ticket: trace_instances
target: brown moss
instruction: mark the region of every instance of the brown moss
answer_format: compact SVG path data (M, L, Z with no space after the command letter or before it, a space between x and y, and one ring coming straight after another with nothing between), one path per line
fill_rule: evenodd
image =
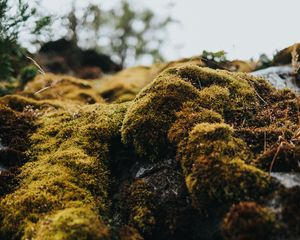
M299 186L297 186L292 188L283 190L281 191L280 196L281 209L280 218L285 227L286 238L291 239L298 239L300 236L300 221L299 216L300 216L299 212L300 190Z
M276 222L276 217L274 212L267 208L261 206L254 202L242 202L232 206L229 212L225 217L223 221L222 227L222 231L224 238L229 240L256 239L274 239L278 237L278 226Z
M153 80L154 76L151 67L144 67L134 67L126 69L112 76L109 76L94 82L93 84L95 88L107 102L120 102L129 101L133 100L140 90Z
M246 61L238 60L234 60L229 62L225 65L227 69L230 69L231 71L238 72L243 72L248 73L252 72L256 69L257 65L257 63L253 61Z
M135 228L128 226L123 226L119 231L119 236L120 240L142 240L144 239Z
M125 202L123 207L125 216L127 215L128 223L138 229L141 233L146 234L150 234L153 230L153 228L156 223L155 217L154 216L152 210L154 208L153 204L153 195L150 187L146 184L144 180L137 180L123 193L125 198L124 197Z
M28 141L30 134L35 130L34 117L33 115L25 112L19 112L14 110L6 105L3 101L3 99L0 99L0 166L5 169L0 171L0 198L6 194L12 191L17 184L16 176L19 172L18 167L25 163L28 159L25 153L29 146Z
M104 102L103 98L99 94L98 92L93 89L91 83L88 81L74 78L69 76L49 74L43 75L38 75L33 81L28 83L22 93L22 95L28 96L37 100L56 99L63 101L72 101L79 104L81 103L92 104L97 102L99 103Z
M299 55L300 53L300 43L297 43L293 45L283 49L277 53L274 57L273 62L274 65L282 65L291 64L292 58L292 53L294 48L296 48L296 51Z
M290 142L280 142L282 143L277 143L271 147L257 158L254 163L260 168L266 171L272 170L273 173L274 172L299 172L300 170L298 161L300 157L300 147L298 142L297 145L289 143ZM272 169L271 168L270 170L271 166L272 164Z

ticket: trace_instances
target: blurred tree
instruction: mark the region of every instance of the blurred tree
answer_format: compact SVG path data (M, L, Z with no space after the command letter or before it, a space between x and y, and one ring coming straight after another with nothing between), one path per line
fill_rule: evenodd
M27 50L23 49L18 41L20 33L24 31L29 31L29 34L37 36L37 35L41 34L42 30L49 24L51 20L50 16L39 17L36 8L31 7L26 3L22 0L0 0L0 81L7 80L14 76L18 72L19 68L22 64L22 60L26 51Z
M274 61L265 54L261 54L259 57L259 59L257 63L257 67L256 70L259 70L267 68L271 66L272 66L272 62Z
M127 0L122 0L114 9L103 11L100 6L96 4L90 4L85 12L77 14L74 1L72 9L68 16L69 28L72 40L80 46L88 48L94 48L109 55L123 67L132 61L136 61L144 57L150 57L153 61L164 60L160 50L166 37L165 35L167 26L175 20L168 16L160 19L156 16L152 10L148 9L137 10L132 7Z

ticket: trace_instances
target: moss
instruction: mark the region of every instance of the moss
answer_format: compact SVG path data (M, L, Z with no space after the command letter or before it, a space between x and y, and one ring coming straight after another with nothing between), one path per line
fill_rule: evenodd
M228 240L255 239L276 239L279 237L278 234L279 227L276 221L276 216L274 212L267 208L261 206L254 202L242 202L232 206L229 212L225 217L223 221L222 228L223 237Z
M249 61L233 60L226 64L226 68L232 70L230 71L239 72L243 72L248 73L252 72L256 69L257 65L257 63L253 61Z
M46 233L47 239L54 239L57 235L59 239L70 239L79 231L76 221L65 226L65 222L70 218L80 216L82 226L88 226L93 219L101 220L105 218L110 206L110 201L108 197L110 178L108 167L110 146L113 139L119 136L119 132L127 105L112 105L98 104L76 108L75 113L68 104L66 110L60 109L46 113L39 117L36 123L38 127L37 131L30 138L31 149L28 153L31 161L27 163L21 168L21 172L18 176L20 183L14 192L7 195L0 201L1 236L12 239L33 236L42 239L45 225L49 218L52 222L49 227L54 229ZM91 226L93 238L83 229L81 239L93 239L98 237L106 228L94 231L99 224L95 221L95 227ZM87 213L82 215L83 208ZM86 214L90 211L92 215Z
M283 190L279 193L279 197L281 205L280 204L281 208L280 219L285 227L285 233L287 234L286 238L289 239L298 239L300 236L300 222L299 215L300 217L299 211L300 191L300 187L298 186L297 186L292 188Z
M8 147L22 152L26 150L27 146L26 141L23 140L27 140L29 135L35 128L33 121L34 116L22 112L18 112L8 107L0 102L0 137L2 144Z
M144 180L137 180L128 187L123 194L126 199L123 208L124 214L128 220L127 221L128 223L138 229L141 233L150 235L153 230L153 228L156 222L152 209L154 208L153 204L153 195L150 187L146 184Z
M267 126L265 127L246 127L239 129L238 128L235 132L236 136L242 139L246 142L248 147L249 147L256 157L259 157L261 153L262 154L274 147L274 144L276 144L280 136L282 136L282 133L285 133L286 136L291 136L294 134L291 132L287 130L289 129L283 128L277 128L274 126Z
M168 138L171 143L177 145L185 139L187 139L189 133L193 128L196 124L205 122L214 123L219 123L223 122L222 116L216 112L206 109L201 106L198 101L191 101L183 104L183 105L180 111L176 112L176 121L172 125L168 132Z
M227 107L227 106L231 104L230 93L227 87L221 87L217 85L212 85L212 86L204 88L200 93L200 99L198 100L199 104L200 105L205 108L213 110L221 114L223 114Z
M195 160L201 155L208 156L206 157L212 156L221 160L225 158L229 159L231 158L238 157L242 159L246 159L250 154L245 143L241 139L233 137L233 129L229 125L222 123L200 123L195 126L189 133L188 140L177 152L177 157L181 164L183 168L184 173L189 174Z
M99 218L93 211L87 208L67 208L57 212L51 216L47 217L37 225L36 235L31 235L32 229L31 231L32 226L29 225L25 234L24 238L29 239L33 238L39 240L50 240L54 239L63 240L70 240L74 239L83 240L90 239L92 240L109 239L109 229Z
M81 103L91 104L104 102L103 98L93 89L91 83L88 81L62 75L47 74L43 75L39 75L32 81L27 84L22 94L23 95L39 100L53 99L57 99L63 101L67 101L80 104Z
M156 80L141 91L134 101L126 114L122 127L122 139L125 144L132 144L139 156L147 156L150 161L154 161L168 154L169 150L169 142L167 138L167 133L171 125L176 119L175 113L180 109L183 103L195 99L199 96L199 91L178 77L166 72L159 76Z
M208 124L210 123L203 123L195 126L193 130L190 132L189 139L179 158L186 176L186 181L187 187L191 195L194 206L200 210L204 210L207 207L217 203L230 203L245 200L259 200L273 191L275 185L267 174L260 170L252 166L246 164L244 160L251 156L248 152L244 142L240 139L233 137L233 131L228 125L220 123Z
M283 49L277 53L274 57L273 62L274 65L282 65L291 64L292 60L292 53L295 47L297 54L300 54L300 43L297 43L293 45Z
M156 75L155 66L151 67L145 67L139 66L141 67L134 67L126 69L112 76L109 76L94 82L93 85L94 87L107 102L120 102L129 101L133 100L140 90L152 81L155 75Z
M275 162L272 166L272 172L299 172L300 168L298 162L299 157L300 159L300 146L298 145L292 144L288 142L284 142L280 143L276 143L266 151L260 155L258 157L254 162L258 167L266 171L269 171L271 167L272 162Z
M128 226L123 226L119 231L119 236L120 240L142 240L144 239L135 228Z

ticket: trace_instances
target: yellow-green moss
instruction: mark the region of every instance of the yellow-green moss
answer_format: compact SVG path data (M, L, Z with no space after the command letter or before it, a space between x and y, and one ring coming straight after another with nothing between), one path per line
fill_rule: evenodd
M176 120L175 112L179 110L184 102L190 101L196 99L199 95L199 91L191 85L174 75L165 72L158 77L139 94L134 101L126 114L122 127L122 139L125 144L132 144L139 156L146 156L151 160L155 160L167 154L169 149L169 142L167 138L167 133L171 125Z
M230 99L230 93L227 87L221 87L217 85L213 85L203 89L200 93L200 97L197 103L204 108L210 109L215 111L221 114L225 113L224 112L231 104L232 99Z
M46 74L44 75L38 75L33 81L28 83L21 94L39 100L54 99L64 101L71 101L78 104L83 103L89 104L105 102L98 92L93 89L91 83L88 81L67 76L50 74Z
M245 143L241 139L233 137L233 128L226 124L222 123L200 123L195 126L189 134L187 143L179 148L177 152L178 156L177 157L181 164L185 173L190 173L192 165L193 165L195 160L200 156L203 155L208 157L211 156L221 160L225 158L229 159L232 158L238 157L242 159L246 159L250 154Z
M124 192L126 201L124 204L124 215L127 215L128 223L138 229L142 233L146 234L150 234L156 222L155 218L152 212L153 207L152 196L151 190L150 190L148 185L142 180L137 180L131 184L129 188Z
M224 71L198 67L196 66L187 65L182 67L168 69L161 74L149 85L141 91L134 101L131 107L126 115L122 129L122 136L123 142L134 146L138 155L143 156L153 159L162 153L167 151L169 143L166 135L171 125L176 119L176 112L180 111L185 102L190 102L201 107L216 111L222 115L226 122L236 125L238 125L252 118L262 103L260 97L253 85L256 79L239 74L235 74Z
M253 239L275 239L279 238L278 231L279 227L276 221L276 216L274 212L267 208L261 206L254 202L242 202L232 206L230 211L225 217L222 224L222 232L224 238L230 240Z
M47 240L51 240L55 239L60 240L85 240L87 239L92 240L96 240L109 239L109 230L108 228L91 209L85 208L66 208L66 209L58 211L51 216L47 217L38 223L35 235L31 235L32 230L30 228L35 227L28 224L25 234L25 239Z
M244 142L240 139L233 137L233 129L228 125L221 123L217 123L211 124L207 123L203 123L195 126L190 133L186 146L182 146L182 151L178 156L186 176L186 184L192 198L193 204L196 208L203 210L211 204L233 202L245 200L258 200L270 193L273 189L274 185L269 176L262 171L252 166L246 164L244 160L251 156Z
M223 122L222 116L216 112L207 109L202 107L198 101L191 101L183 104L183 105L180 111L176 112L176 121L172 125L168 132L168 138L170 142L176 145L181 144L179 143L183 141L188 138L189 133L193 128L196 124L205 122L214 123L219 123Z
M37 123L38 129L30 138L31 149L28 153L31 161L24 165L18 178L20 183L17 189L3 198L0 203L0 216L1 222L0 235L7 238L16 239L20 238L25 239L29 236L34 236L42 240L44 230L48 239L70 239L80 233L76 222L65 225L68 218L81 216L80 225L85 226L90 225L92 219L101 219L108 212L110 204L108 197L108 191L110 183L110 177L108 167L110 146L114 138L118 137L124 115L127 108L127 104L117 105L111 105L99 104L73 108L66 103L65 109L54 110L39 117ZM78 235L80 239L97 239L99 234L107 231L105 226L97 231L94 229L99 225L96 221L94 226L89 226L94 230L89 233L83 229L82 235ZM50 230L48 233L44 228L44 224L47 223L46 219L51 219ZM93 214L82 215L83 210Z

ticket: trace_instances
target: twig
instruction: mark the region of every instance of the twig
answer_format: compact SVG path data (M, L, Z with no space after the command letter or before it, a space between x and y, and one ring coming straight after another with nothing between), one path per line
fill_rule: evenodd
M32 61L34 65L38 68L38 72L43 75L45 75L45 72L37 62L32 58L28 56L26 56L26 58Z

